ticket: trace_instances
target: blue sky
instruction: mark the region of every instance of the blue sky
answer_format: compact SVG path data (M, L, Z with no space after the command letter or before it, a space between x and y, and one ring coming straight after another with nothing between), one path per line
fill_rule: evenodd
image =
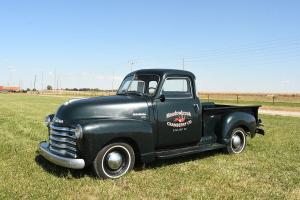
M37 78L37 88L44 86L57 84L63 88L70 87L117 88L123 76L130 72L128 61L134 60L133 69L150 68L182 68L182 58L185 57L185 69L192 71L197 77L198 89L203 91L266 92L300 92L300 1L267 1L234 1L230 0L226 1L173 1L166 0L162 1L115 1L62 1L0 1L0 85L17 85L21 83L22 87L32 87L35 74Z

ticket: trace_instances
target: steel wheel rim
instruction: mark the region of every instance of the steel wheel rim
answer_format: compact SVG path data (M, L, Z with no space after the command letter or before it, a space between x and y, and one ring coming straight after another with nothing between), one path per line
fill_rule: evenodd
M118 178L125 174L128 170L130 166L131 162L131 157L129 151L124 147L120 145L116 145L118 146L114 146L108 149L105 153L102 160L102 168L105 175L111 178ZM114 157L111 156L113 156L118 159L111 159ZM114 162L109 162L112 161Z
M238 130L234 132L231 139L231 147L234 153L239 153L244 149L245 145L245 134L240 130Z
M107 158L106 162L107 162L108 167L113 170L116 170L120 168L121 167L123 162L123 158L121 154L117 151L113 151L109 153L106 158Z

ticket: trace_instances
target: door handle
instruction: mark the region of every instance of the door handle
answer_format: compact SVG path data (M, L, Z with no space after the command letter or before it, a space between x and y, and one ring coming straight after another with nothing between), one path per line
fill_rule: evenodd
M199 105L197 104L193 104L195 111L198 112L199 110Z

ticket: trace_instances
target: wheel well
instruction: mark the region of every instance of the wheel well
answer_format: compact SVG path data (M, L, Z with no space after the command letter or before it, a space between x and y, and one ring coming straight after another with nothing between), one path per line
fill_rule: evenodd
M246 134L249 135L250 133L250 129L245 125L241 125L237 127L239 128L243 128L241 129L245 130Z
M136 141L133 140L133 139L125 137L121 137L119 138L115 138L111 140L107 143L106 144L105 146L111 144L111 143L122 142L129 144L133 149L133 152L134 150L136 160L139 161L140 159L140 151L136 142Z

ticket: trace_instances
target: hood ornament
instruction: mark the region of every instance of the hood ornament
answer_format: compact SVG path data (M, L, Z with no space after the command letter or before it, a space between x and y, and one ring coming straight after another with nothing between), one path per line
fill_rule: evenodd
M64 122L64 121L56 117L54 117L53 120L54 123L58 123L63 124Z

